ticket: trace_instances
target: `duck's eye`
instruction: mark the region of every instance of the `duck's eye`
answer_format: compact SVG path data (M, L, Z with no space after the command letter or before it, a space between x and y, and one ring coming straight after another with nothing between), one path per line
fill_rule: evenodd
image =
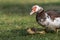
M33 7L35 8L31 8L33 9L31 10L35 12L37 7Z

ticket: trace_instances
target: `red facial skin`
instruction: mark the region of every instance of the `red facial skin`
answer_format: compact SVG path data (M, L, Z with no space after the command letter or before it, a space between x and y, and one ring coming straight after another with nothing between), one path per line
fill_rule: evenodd
M32 11L35 12L37 7L33 7L35 8L32 8Z

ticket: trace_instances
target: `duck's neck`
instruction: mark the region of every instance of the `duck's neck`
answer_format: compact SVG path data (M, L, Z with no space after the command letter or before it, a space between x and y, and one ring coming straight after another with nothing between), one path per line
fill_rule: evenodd
M45 15L45 11L43 10L40 12L35 13L38 15L35 16L42 18L40 19L45 19L46 18Z
M36 20L38 23L39 24L42 26L46 26L42 23L45 21L46 17L45 11L43 10L40 12L36 13Z

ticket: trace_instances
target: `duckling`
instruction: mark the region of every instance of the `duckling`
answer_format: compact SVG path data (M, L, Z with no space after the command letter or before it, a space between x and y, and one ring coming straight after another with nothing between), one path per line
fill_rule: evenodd
M39 28L28 28L27 31L29 34L45 34L46 33L45 30L41 29L43 30L40 29L39 31Z

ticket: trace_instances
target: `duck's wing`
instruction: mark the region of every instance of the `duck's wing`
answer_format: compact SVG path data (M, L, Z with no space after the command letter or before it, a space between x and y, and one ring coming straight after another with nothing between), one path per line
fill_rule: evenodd
M56 17L60 17L60 13L53 11L47 11L49 12L45 12L50 16L50 18L54 20Z

